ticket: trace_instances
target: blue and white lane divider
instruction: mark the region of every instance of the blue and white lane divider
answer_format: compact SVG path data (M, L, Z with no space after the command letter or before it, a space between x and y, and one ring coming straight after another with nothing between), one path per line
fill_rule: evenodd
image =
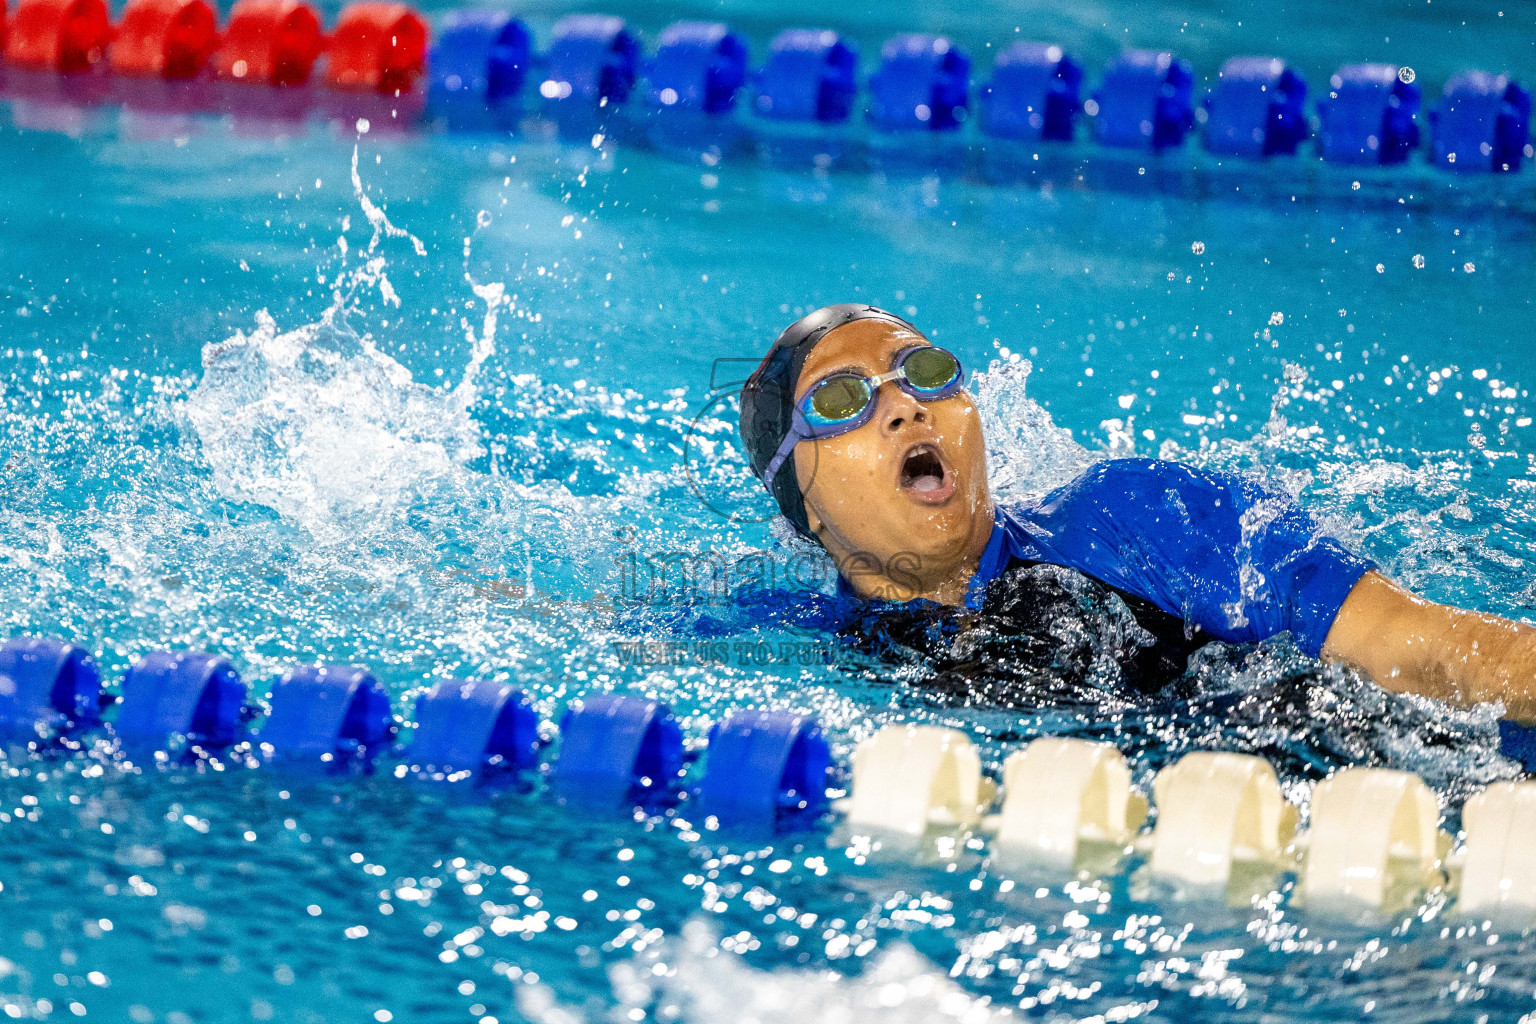
M654 109L683 111L707 115L723 115L733 110L738 92L746 81L748 68L748 46L745 40L722 23L698 22L677 22L662 33L647 76L649 105Z
M868 118L875 126L889 132L920 131L950 131L958 128L966 119L970 101L969 86L970 60L967 54L942 36L910 33L893 37L882 46L880 66L867 82L870 95Z
M560 723L560 755L551 774L558 791L580 799L590 796L641 804L652 802L674 789L685 767L682 732L666 703L611 694L585 697L568 708Z
M156 747L172 734L183 737L193 746L216 749L231 745L241 738L242 711L246 704L246 687L227 659L206 653L157 651L150 653L132 665L123 678L121 704L113 729L127 745Z
M983 91L982 130L989 136L1008 139L1066 142L1073 138L1074 120L1082 105L1080 95L1083 72L1081 66L1056 45L1020 42L1003 51L996 60L992 80Z
M1344 768L1312 787L1308 829L1298 830L1298 808L1286 800L1272 766L1260 757L1220 752L1193 752L1161 770L1153 780L1157 824L1147 827L1149 803L1131 788L1130 768L1113 745L1058 737L1038 738L1005 760L1001 789L983 774L978 749L962 731L937 726L892 724L858 744L846 797L831 805L847 830L895 850L967 848L959 839L989 836L991 861L1006 874L1037 869L1103 875L1139 858L1146 873L1179 894L1244 904L1295 876L1294 901L1316 912L1400 911L1433 890L1456 900L1455 912L1536 927L1536 781L1495 783L1466 803L1460 848L1441 828L1436 795L1415 774L1374 768ZM702 754L704 770L692 786L681 726L664 702L602 693L571 703L561 721L549 789L561 801L655 809L684 804L721 823L799 828L822 820L836 772L825 736L809 716L762 710L734 710L712 728ZM127 673L113 730L127 749L208 756L241 743L279 765L354 769L391 751L396 725L387 696L375 678L362 667L295 667L274 688L266 724L252 732L246 688L226 659L204 653L160 651L143 656ZM541 765L540 722L526 694L507 684L445 679L416 700L414 737L393 774L448 780L533 772ZM0 724L10 744L38 750L103 725L100 674L79 647L21 637L0 646Z
M474 773L533 771L539 766L539 717L526 694L508 684L453 679L436 682L415 704L416 727L410 747L411 760L427 770L466 777Z
M550 48L544 58L544 73L538 91L543 99L554 102L573 101L578 104L593 106L619 105L626 102L639 76L641 57L641 44L621 18L602 15L571 15L562 19L554 26Z
M367 760L391 741L396 731L388 694L368 670L347 666L301 666L288 671L272 689L270 712L258 738L263 751L282 759L344 763L357 759Z

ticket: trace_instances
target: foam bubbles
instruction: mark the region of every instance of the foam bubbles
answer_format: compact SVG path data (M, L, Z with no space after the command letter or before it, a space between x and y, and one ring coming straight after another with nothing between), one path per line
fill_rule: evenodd
M443 390L416 383L405 367L332 316L284 333L265 311L258 315L256 329L204 347L203 378L180 408L196 433L220 494L228 500L259 502L320 537L346 530L354 516L373 515L399 505L422 487L460 477L466 461L482 453L477 426L467 411L473 376L467 371L463 390Z
M744 1020L764 1024L853 1024L866 1021L884 1024L985 1024L1016 1019L1009 1007L995 1006L989 998L969 993L905 942L895 942L873 958L863 971L850 977L832 971L782 967L770 970L755 968L739 956L723 951L711 926L696 918L683 926L681 940L614 966L609 975L618 1009L600 1019L642 1019L657 1004L668 1006L667 1018L682 1024L735 1024ZM523 984L515 989L518 1011L535 1024L577 1024L593 1019L577 1009L562 1004L548 987Z
M988 445L988 468L994 497L1002 501L1011 501L1042 493L1071 480L1094 460L1087 450L1072 438L1070 432L1055 425L1048 413L1025 393L1033 365L1027 359L1017 363L995 361L988 370L975 375L976 399Z

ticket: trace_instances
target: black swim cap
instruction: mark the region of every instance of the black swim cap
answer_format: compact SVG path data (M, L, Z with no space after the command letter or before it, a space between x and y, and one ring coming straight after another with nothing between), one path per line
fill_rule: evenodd
M911 324L890 312L864 304L851 303L827 306L806 315L783 331L741 390L739 428L753 473L761 480L771 460L790 431L793 420L793 403L800 370L813 347L831 330L861 319L883 320L921 335ZM783 514L800 534L813 540L793 459L787 461L788 471L777 471L770 489Z

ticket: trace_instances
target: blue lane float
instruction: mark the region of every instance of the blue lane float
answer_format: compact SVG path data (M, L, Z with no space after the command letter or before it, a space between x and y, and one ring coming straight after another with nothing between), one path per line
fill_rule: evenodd
M771 824L784 818L814 817L824 811L831 759L828 743L814 720L804 715L762 710L733 711L713 727L708 737L706 770L698 791L703 810L723 821L751 820Z
M1095 141L1109 147L1159 151L1180 146L1195 122L1193 69L1188 62L1165 52L1141 50L1125 52L1113 59L1106 68L1099 89L1094 93L1093 130Z
M1057 45L1019 41L999 55L994 66L993 78L983 92L981 127L985 134L999 138L1029 141L1072 141L1075 116L1081 107L1082 67Z
M295 666L272 689L270 714L259 735L260 745L281 760L297 762L305 761L344 765L360 758L374 757L393 737L394 723L388 695L370 672L356 666Z
M1506 76L1473 71L1455 76L1446 83L1440 102L1430 115L1433 130L1432 159L1437 166L1453 171L1507 173L1517 171L1524 157L1531 155L1530 126L1532 99L1530 92Z
M525 692L506 684L485 681L452 679L440 681L418 699L415 706L416 728L408 750L412 763L428 771L437 770L449 774L466 771L484 777L487 773L529 771L538 767L538 716Z
M556 101L570 100L589 106L622 104L627 100L638 76L640 57L640 43L621 18L601 15L572 15L561 19L553 28L550 46L545 56L545 74L538 91L545 100Z
M552 778L562 796L600 803L617 799L644 804L662 802L672 797L685 761L681 730L666 703L614 694L599 694L585 698L568 708L560 723L560 750Z
M968 114L970 58L945 37L916 33L899 35L887 41L882 47L880 68L867 80L870 97L868 116L872 124L885 131L946 131L958 128Z
M652 107L712 115L726 114L734 108L737 93L746 82L748 51L745 40L722 23L688 21L675 23L664 30L649 68L648 95Z
M1418 86L1405 82L1398 66L1382 62L1342 66L1330 79L1330 96L1317 104L1319 119L1318 146L1323 159L1333 163L1394 165L1406 162L1421 140L1417 117L1421 104L1421 92Z
M450 105L480 105L495 107L517 99L522 91L529 69L532 52L532 38L525 24L516 18L492 11L455 12L444 21L429 54L428 105L434 109Z
M93 660L80 647L46 639L22 637L10 640L0 647L0 738L23 740L47 739L71 730L88 728L99 720L101 687L100 674Z
M857 51L832 30L791 29L778 34L771 42L768 59L756 77L757 93L753 107L759 115L773 120L838 123L848 120L857 91Z
M1309 135L1304 106L1307 87L1304 79L1281 59L1270 57L1240 57L1230 59L1223 65L1218 83L1205 102L1208 115L1205 131L1205 146L1210 153L1252 159L1293 154Z
M121 704L114 726L117 735L128 745L164 745L173 737L180 737L193 746L214 749L230 746L241 738L247 689L229 662L221 657L201 652L179 651L153 651L134 663L123 678Z

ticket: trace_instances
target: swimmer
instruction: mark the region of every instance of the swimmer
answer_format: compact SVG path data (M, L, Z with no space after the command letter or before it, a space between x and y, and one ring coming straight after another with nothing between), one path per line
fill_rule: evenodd
M846 303L811 312L784 331L742 389L740 429L752 468L798 533L824 547L838 569L838 594L866 602L929 602L945 608L982 609L993 581L1022 567L1065 566L1115 591L1151 632L1167 635L1167 621L1181 624L1186 640L1253 643L1287 631L1306 655L1351 666L1389 691L1414 693L1457 705L1502 701L1508 719L1536 722L1536 629L1503 618L1431 602L1406 590L1319 529L1305 509L1247 478L1144 457L1100 461L1070 482L1034 501L1000 506L990 494L981 422L958 359L891 312Z

